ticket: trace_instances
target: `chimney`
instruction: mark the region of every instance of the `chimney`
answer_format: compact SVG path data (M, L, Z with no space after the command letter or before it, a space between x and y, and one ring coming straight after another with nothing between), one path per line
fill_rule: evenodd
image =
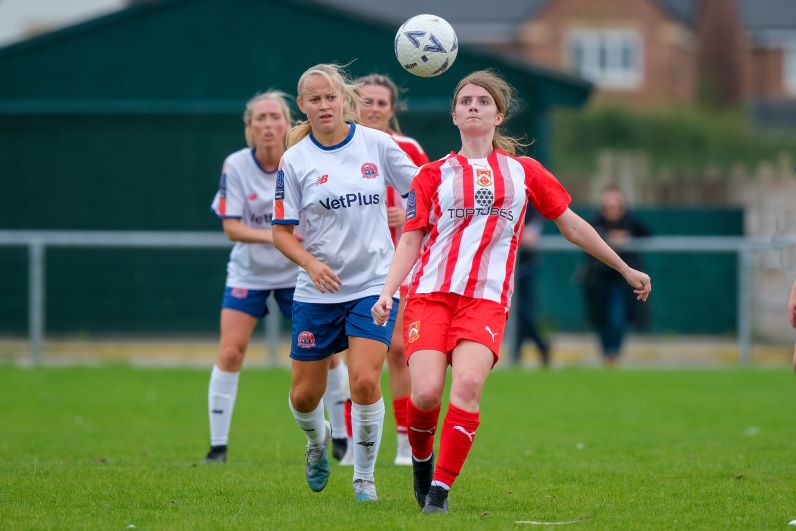
M700 0L696 29L697 35L697 63L698 99L700 103L713 107L724 108L735 106L743 102L746 92L744 78L747 44L736 0Z

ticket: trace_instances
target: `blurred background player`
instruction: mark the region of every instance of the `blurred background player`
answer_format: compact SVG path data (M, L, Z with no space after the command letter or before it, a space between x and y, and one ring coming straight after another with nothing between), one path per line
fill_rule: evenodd
M618 363L624 338L630 323L642 328L647 325L648 313L646 305L638 304L627 291L624 280L610 267L591 256L587 256L582 280L588 318L598 335L603 359L607 365L614 366ZM599 212L590 222L601 237L613 247L620 246L634 238L651 236L650 230L628 210L626 197L617 185L607 185L602 192ZM634 269L642 268L641 256L636 252L619 250L619 256Z
M413 457L415 497L425 513L448 512L448 494L470 451L479 423L480 397L486 378L497 360L513 289L514 256L522 233L526 208L535 208L548 219L553 219L564 237L621 272L640 300L646 300L651 288L649 276L628 267L586 222L568 208L570 197L558 181L534 159L513 155L522 144L498 131L512 107L512 88L501 78L489 71L476 71L461 80L454 91L452 117L462 139L462 150L423 167L413 181L407 204L407 221L381 296L371 311L376 322L387 322L393 307L391 295L420 258L420 263L414 270L405 311L405 341L412 383L411 398L408 407L409 436ZM448 363L452 368L449 407L443 422L438 463L434 469L434 440Z
M536 209L530 208L526 211L525 224L519 248L516 269L516 299L517 303L514 308L517 317L516 330L512 352L512 361L515 365L520 363L522 359L522 347L526 339L530 339L536 346L540 356L542 367L548 367L550 363L550 342L543 338L536 319L536 296L537 254L536 247L542 232L543 218Z
M208 392L208 411L210 423L211 447L203 462L208 463L225 463L227 458L227 448L231 419L236 399L239 374L251 335L258 321L268 313L266 300L271 294L286 318L291 318L293 294L298 268L274 248L271 226L277 166L285 149L286 135L292 123L286 95L278 91L269 91L255 96L247 102L243 117L247 147L228 156L224 163L219 188L211 207L217 216L223 220L223 229L229 239L236 242L230 254L220 320L220 345L218 357L212 371ZM335 359L335 367L330 369L330 382L348 377L343 363ZM339 424L343 422L343 404L329 413ZM340 381L337 387L341 388L337 400L342 400L344 382Z
M399 89L388 76L377 74L371 74L355 80L359 86L357 90L363 100L360 110L360 124L388 133L418 167L429 162L427 155L417 141L401 134L397 113L405 109L399 97ZM390 384L397 435L397 446L394 464L411 466L411 449L408 441L406 421L406 407L411 389L409 372L404 355L404 349L402 327L403 313L408 285L404 283L400 290L401 297L395 326L387 356ZM393 243L397 244L405 219L405 205L403 200L393 187L387 187L387 216Z
M325 449L331 437L330 428L323 418L322 402L331 354L348 349L349 375L352 409L354 475L354 496L357 501L377 500L374 473L384 419L384 406L379 382L398 307L391 313L386 326L376 326L369 310L380 294L394 252L383 202L387 183L405 193L417 168L388 134L354 124L359 117L359 96L354 85L337 65L320 64L306 70L298 81L297 102L308 121L291 129L276 184L274 228L275 246L300 267L294 298L291 348L292 376L289 404L298 426L304 431L308 441L306 477L311 490L320 491L326 486L330 471ZM301 223L304 246L294 237L293 228Z

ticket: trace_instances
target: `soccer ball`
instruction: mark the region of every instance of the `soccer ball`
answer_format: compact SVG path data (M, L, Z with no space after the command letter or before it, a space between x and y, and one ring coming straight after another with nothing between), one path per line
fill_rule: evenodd
M401 25L395 37L394 46L396 57L405 70L413 74L422 77L434 77L444 72L454 63L458 50L458 44L456 35L451 25L440 17L428 14L422 14L410 18Z

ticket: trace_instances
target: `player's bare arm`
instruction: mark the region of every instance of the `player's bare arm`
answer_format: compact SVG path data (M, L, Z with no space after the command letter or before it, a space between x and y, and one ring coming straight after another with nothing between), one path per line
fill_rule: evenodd
M796 280L793 285L788 305L788 314L790 323L793 328L796 328Z
M273 235L271 230L255 228L245 225L239 219L223 219L223 230L228 239L232 241L246 243L273 243Z
M568 209L554 221L563 236L569 241L578 246L597 259L619 272L634 291L639 301L646 301L651 291L651 280L647 274L630 268L618 255L599 235L591 225L570 209Z
M417 260L424 235L419 229L402 233L381 294L371 311L375 323L381 325L386 322L390 314L393 302L392 297Z
M299 266L306 270L315 286L322 293L333 293L338 291L342 285L340 278L325 264L317 259L303 247L294 233L294 225L274 225L273 229L274 243L278 250Z

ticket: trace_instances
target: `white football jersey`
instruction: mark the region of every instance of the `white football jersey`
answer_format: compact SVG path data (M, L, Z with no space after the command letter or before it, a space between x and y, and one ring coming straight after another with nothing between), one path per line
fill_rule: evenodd
M273 204L276 176L276 172L267 172L256 162L253 148L244 148L228 156L224 163L218 190L210 208L221 219L240 219L243 224L254 228L270 230L273 213ZM262 290L294 287L299 268L283 255L271 244L236 242L231 252L228 264L226 286Z
M394 248L387 222L385 203L386 185L392 185L402 196L407 193L412 178L418 169L388 134L364 126L351 124L349 135L339 144L329 147L322 146L311 134L287 150L282 159L282 168L277 177L274 224L300 224L304 246L313 256L327 265L340 277L343 286L337 293L322 293L315 287L306 271L300 268L294 299L301 302L326 303L344 302L380 293L394 253Z

